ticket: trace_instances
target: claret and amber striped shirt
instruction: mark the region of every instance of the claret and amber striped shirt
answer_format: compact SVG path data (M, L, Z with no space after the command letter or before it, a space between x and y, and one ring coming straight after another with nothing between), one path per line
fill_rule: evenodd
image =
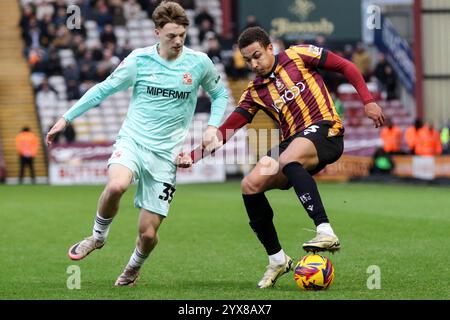
M317 69L321 67L326 59L327 51L321 48L311 45L296 45L289 48L277 55L273 71L266 77L258 77L251 81L239 100L238 106L235 111L243 115L250 123L257 111L262 110L277 123L282 134L282 141L301 131L311 125L321 122L328 122L333 126L329 134L335 136L343 134L344 130L342 122L336 110L332 99L325 85L322 77Z

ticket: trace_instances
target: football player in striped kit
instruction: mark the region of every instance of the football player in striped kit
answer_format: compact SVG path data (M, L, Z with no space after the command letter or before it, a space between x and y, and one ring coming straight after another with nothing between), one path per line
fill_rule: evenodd
M253 27L245 30L239 37L238 44L247 65L256 75L242 95L237 107L219 128L219 143L213 148L197 148L191 152L190 156L195 162L221 146L240 128L251 121L258 111L263 111L278 125L282 138L280 144L268 152L242 181L241 186L244 203L250 220L249 224L266 250L269 257L269 265L257 287L264 288L271 287L281 275L291 270L293 261L284 252L279 242L273 219L273 212L264 192L273 189L285 190L293 187L300 202L316 226L316 236L303 244L304 250L313 252L324 251L334 252L340 249L340 243L331 226L316 184L312 176L322 170L325 166L338 160L343 152L344 146L343 141L344 127L318 69L322 69L342 73L356 89L364 105L366 115L373 121L376 128L383 126L384 118L382 110L376 103L369 91L361 74L354 64L325 49L310 45L295 45L275 55L268 34L260 27Z

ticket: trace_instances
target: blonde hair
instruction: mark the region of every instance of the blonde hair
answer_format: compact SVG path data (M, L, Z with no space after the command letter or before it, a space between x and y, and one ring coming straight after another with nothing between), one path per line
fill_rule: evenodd
M175 2L171 1L162 1L154 11L152 15L153 20L156 28L162 28L168 23L173 23L187 27L189 24L189 20L185 12L185 11L181 5Z

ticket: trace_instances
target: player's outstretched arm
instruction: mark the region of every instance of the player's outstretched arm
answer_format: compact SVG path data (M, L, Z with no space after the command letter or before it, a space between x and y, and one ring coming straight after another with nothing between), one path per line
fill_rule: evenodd
M365 107L365 114L374 122L374 126L377 128L383 125L385 118L381 108L375 101L368 89L365 81L361 73L353 63L327 50L326 54L326 58L323 64L323 69L338 72L344 75L357 91Z
M216 134L217 143L215 148L211 148L205 149L202 144L190 152L190 156L194 163L209 155L213 153L217 150L223 145L234 135L237 130L241 128L248 123L248 119L240 113L234 110L221 126L217 129Z
M113 72L108 78L92 87L62 116L66 122L70 122L81 115L99 104L109 96L115 93L126 89L134 85L136 76L136 57L131 53ZM61 119L57 122L61 121L55 129L59 128L63 124Z

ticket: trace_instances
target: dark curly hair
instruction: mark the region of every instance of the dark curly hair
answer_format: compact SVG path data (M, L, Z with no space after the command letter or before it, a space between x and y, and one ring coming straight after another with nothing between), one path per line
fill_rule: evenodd
M245 48L255 42L259 42L262 47L267 48L267 46L271 43L270 38L266 31L259 27L252 27L248 28L242 32L238 39L238 45L239 49Z

